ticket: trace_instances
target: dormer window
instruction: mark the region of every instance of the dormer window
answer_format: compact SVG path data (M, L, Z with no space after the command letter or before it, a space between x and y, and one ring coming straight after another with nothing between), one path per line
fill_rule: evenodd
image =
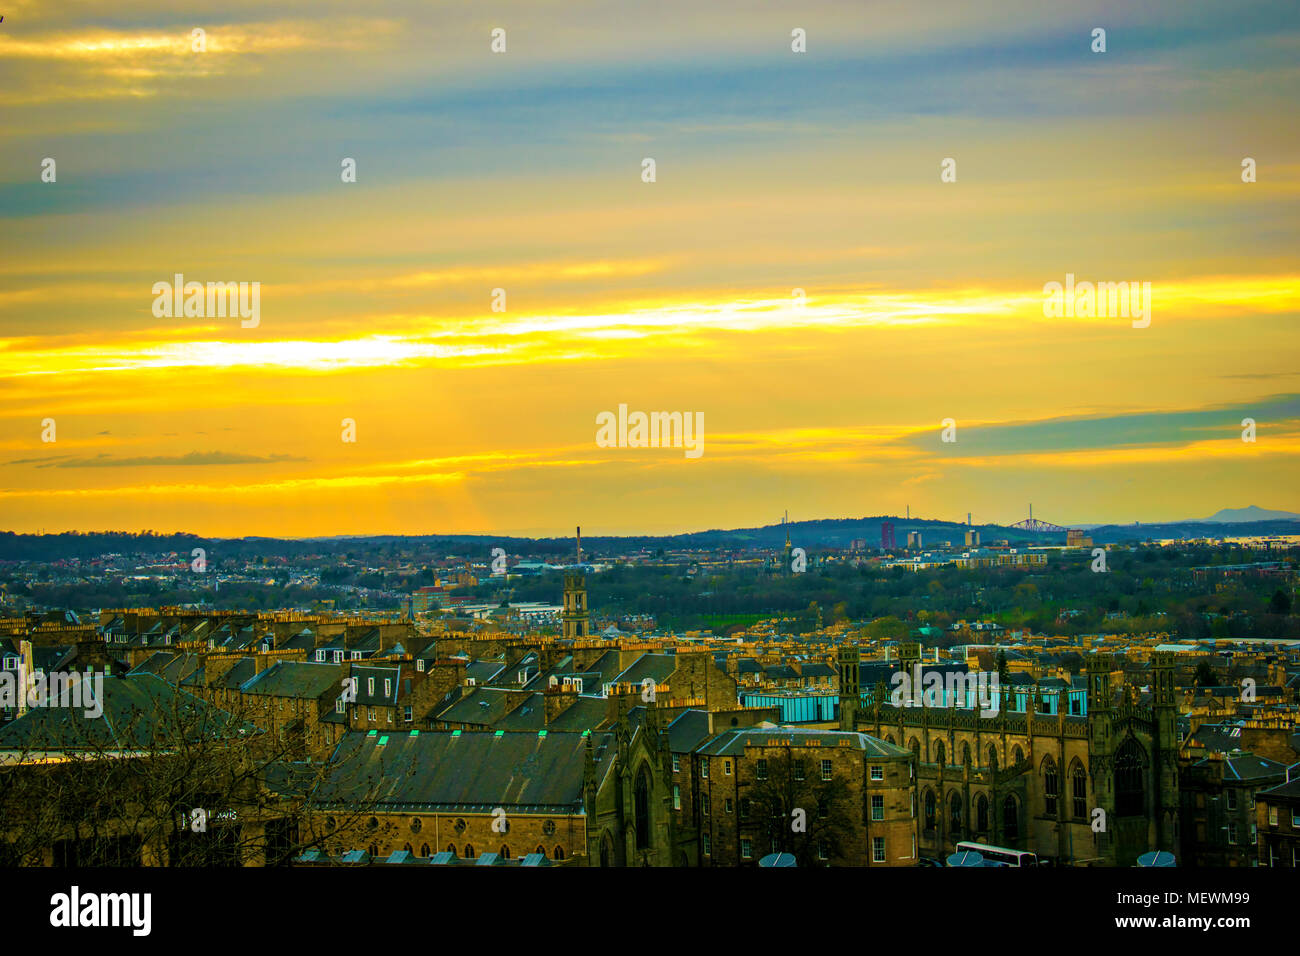
M385 697L390 697L392 693L391 679L384 679L384 693Z

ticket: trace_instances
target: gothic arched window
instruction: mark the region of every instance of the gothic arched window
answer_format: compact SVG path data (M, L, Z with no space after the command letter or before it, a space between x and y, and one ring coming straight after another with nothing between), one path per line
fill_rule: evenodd
M976 827L978 832L982 833L987 832L989 821L989 809L987 797L981 793L977 799L976 808Z
M924 795L924 813L925 829L934 829L936 820L936 801L934 792L927 788Z
M646 849L650 847L650 838L651 832L649 802L649 776L643 764L637 777L634 789L634 811L636 842L637 849Z
M1146 759L1144 751L1134 738L1129 737L1119 749L1115 759L1114 770L1116 814L1120 816L1135 816L1144 814L1146 805L1145 794Z
M1003 811L1003 840L1009 844L1013 844L1019 840L1018 809L1015 797L1009 796L1004 800Z
M950 794L949 809L950 817L949 822L950 836L954 841L960 839L962 828L962 803L960 795L955 791Z
M1069 774L1071 784L1072 806L1072 816L1076 819L1084 819L1088 818L1087 807L1087 777L1082 765L1077 758L1072 762Z
M1059 784L1057 770L1054 760L1049 756L1045 757L1042 763L1043 786L1045 809L1046 814L1052 816L1056 815L1059 795Z

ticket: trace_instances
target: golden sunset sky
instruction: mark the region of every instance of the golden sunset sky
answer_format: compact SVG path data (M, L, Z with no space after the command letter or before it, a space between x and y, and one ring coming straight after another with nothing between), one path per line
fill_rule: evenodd
M1300 511L1300 258L1300 15L1294 2L1043 3L775 2L220 3L18 2L0 25L0 528L22 532L145 528L219 536L395 533L624 534L686 531L882 513L1009 523L1027 513L1063 524L1184 519L1249 504ZM1079 280L1151 282L1152 322L1139 330L1126 318L1045 318L1042 287L1070 273ZM598 448L595 417L623 403L633 410L703 412L705 451ZM260 319L154 317L152 286L179 272L188 280L260 282ZM955 158L957 182L940 182L940 162ZM791 52L792 29L806 30L807 53ZM943 419L956 420L957 442L940 442ZM1091 52L1093 28L1106 29L1106 53ZM1245 157L1256 160L1257 183L1241 182ZM506 53L489 49L496 27L506 30ZM1257 442L1241 441L1245 417L1256 420ZM342 441L342 419L356 421L356 443ZM343 159L356 160L356 183L341 179ZM641 181L645 157L656 160L656 182ZM42 182L43 159L55 159L56 181ZM491 310L495 288L506 289L506 311Z

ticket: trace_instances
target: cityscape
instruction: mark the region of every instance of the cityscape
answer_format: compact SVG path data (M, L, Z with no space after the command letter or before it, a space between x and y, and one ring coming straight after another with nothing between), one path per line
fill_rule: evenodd
M788 0L225 0L11 0L0 22L0 684L0 874L8 942L150 937L172 943L346 945L377 902L420 929L553 935L601 905L634 942L684 910L698 939L742 946L726 914L760 912L759 945L810 945L800 910L881 913L921 944L952 945L957 923L922 918L937 891L994 940L1189 930L1225 941L1288 924L1300 853L1300 71L1300 9L1294 1Z

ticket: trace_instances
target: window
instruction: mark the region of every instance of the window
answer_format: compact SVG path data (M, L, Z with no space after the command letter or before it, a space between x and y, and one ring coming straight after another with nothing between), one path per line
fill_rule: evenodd
M1003 809L1004 820L1003 825L1003 839L1009 843L1016 843L1019 838L1019 829L1018 808L1014 797L1008 796L1004 802Z
M565 858L565 854L563 848L558 845L554 848L553 857L556 860L562 860Z
M818 858L822 860L828 860L828 846L827 842L824 838L818 840Z
M1145 753L1131 736L1120 748L1116 756L1114 773L1116 801L1116 813L1120 816L1135 816L1144 814L1146 804L1145 781Z
M385 697L391 697L392 693L392 688L391 679L384 679L384 693Z
M423 843L420 852L420 856L423 858L427 858L431 856L431 851L430 847L428 843Z
M394 721L394 712L392 708L387 708L387 722L391 725Z
M1274 827L1278 826L1278 808L1272 805L1269 809L1269 813L1268 817L1269 821L1269 825ZM1294 811L1293 813L1293 824L1294 822Z
M467 844L464 851L464 857L467 859L474 859L476 855L476 851L472 845Z
M508 845L502 845L499 851L500 858L506 860L511 859L511 852Z
M708 816L711 812L711 802L710 795L706 793L701 796L702 813Z
M409 705L404 708L404 722L410 723L413 719L413 711L412 706Z
M949 835L952 839L956 839L961 835L962 829L962 801L959 793L953 792L950 796L950 806Z
M345 707L344 701L341 695L336 701L336 712L340 714L344 713Z
M1045 758L1042 765L1043 771L1045 813L1050 816L1055 816L1057 812L1058 790L1058 781L1056 765L1050 756Z
M417 671L424 672L425 668L425 662L422 658L416 661Z
M977 799L976 810L977 830L981 832L987 832L989 825L989 804L986 796L982 794Z
M1071 770L1072 814L1075 819L1084 819L1088 816L1087 811L1087 781L1086 774L1081 765L1076 761Z
M315 658L317 662L324 662L325 660L326 652L323 650L317 650Z
M732 761L728 759L724 761L724 775L730 776L732 773Z
M832 780L832 761L829 759L823 759L821 762L821 779L824 781L828 781Z
M877 765L872 765L870 768L870 779L873 781L884 781L884 771L883 766Z
M733 803L732 798L729 797L724 799L724 811L729 814L733 812Z
M710 835L706 833L703 836L703 852L705 856L711 856L711 842Z
M761 781L766 780L768 776L767 769L767 761L768 760L761 758L756 761L756 779Z
M872 861L876 863L883 863L886 861L885 850L885 838L880 836L872 837Z
M371 677L367 679L368 695L373 696L375 692L375 679Z
M1300 828L1300 808L1292 808L1292 828Z
M740 815L742 819L748 818L750 814L750 798L741 798L740 803Z
M680 786L674 784L673 789L673 802L674 810L681 810L681 801Z
M672 759L672 771L675 773L680 772L680 756L677 754L673 754Z
M871 796L871 820L876 821L880 821L884 820L884 796L876 793Z
M709 771L709 757L701 757L701 779L708 779Z
M367 709L367 719L371 722L375 721L375 708L371 707Z
M829 808L828 803L824 800L820 800L818 804L818 819L827 819L829 816Z
M805 763L803 759L795 760L794 773L794 779L797 781L803 781L805 778Z
M946 755L944 744L940 741L936 743L935 754L935 762L939 765L945 765L946 761L945 759Z
M1238 798L1237 791L1234 789L1230 788L1226 790L1227 806L1228 810L1238 810Z
M935 828L936 818L936 801L933 791L927 789L924 795L923 805L924 807L924 828L930 830Z
M1238 834L1236 823L1229 823L1227 826L1227 831L1228 835L1227 840L1229 844L1234 845L1238 842L1237 838Z
M743 859L748 859L752 858L752 844L751 839L745 838L741 840L741 855Z
M1258 840L1257 825L1253 822L1250 826L1250 841L1251 845L1257 845Z

